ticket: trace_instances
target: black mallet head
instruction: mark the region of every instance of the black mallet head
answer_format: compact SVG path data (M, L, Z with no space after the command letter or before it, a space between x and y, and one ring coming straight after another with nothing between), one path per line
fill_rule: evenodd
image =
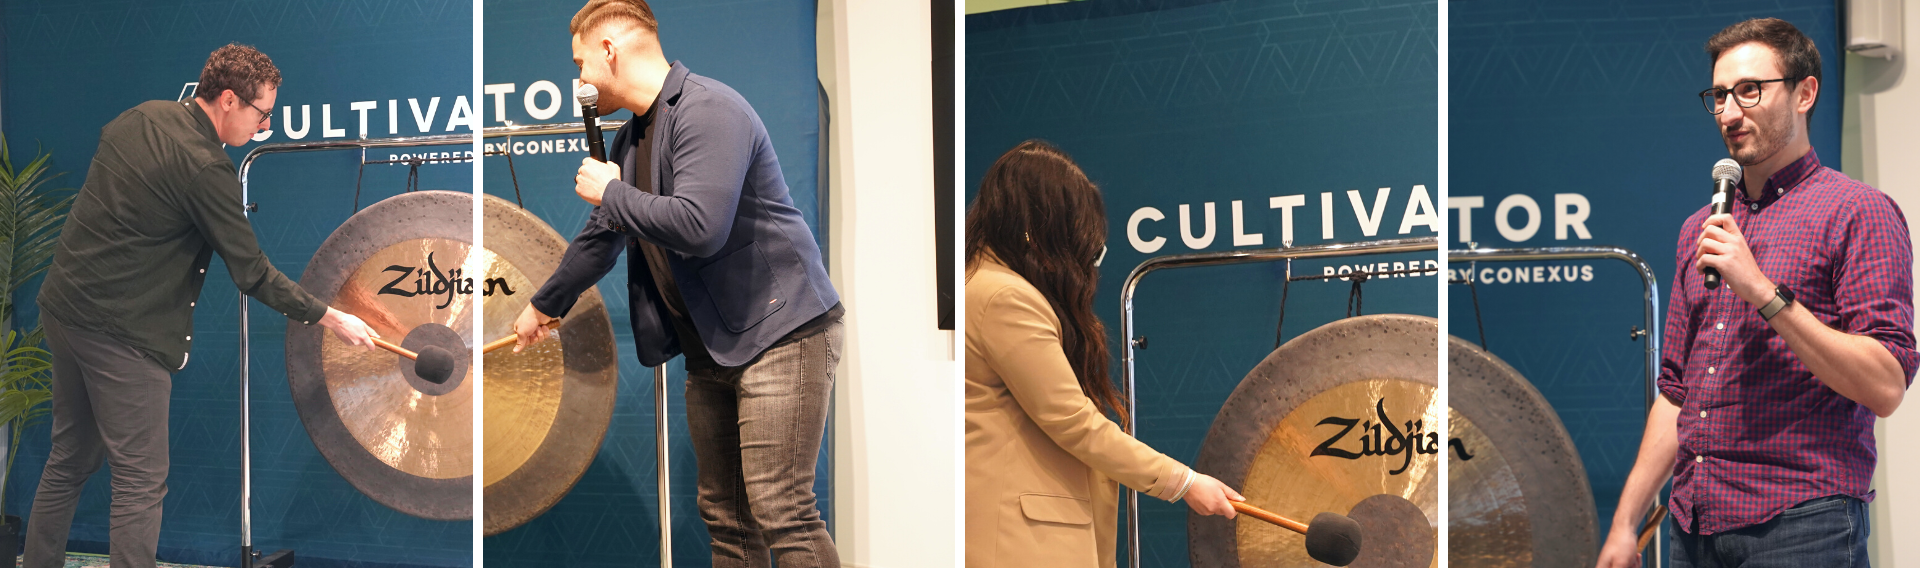
M1318 561L1335 566L1346 566L1354 561L1360 553L1362 542L1361 526L1348 516L1323 511L1312 520L1305 535L1305 548L1309 556Z
M437 384L443 384L448 380L456 364L451 353L439 346L428 346L418 351L415 363L415 374L424 380Z

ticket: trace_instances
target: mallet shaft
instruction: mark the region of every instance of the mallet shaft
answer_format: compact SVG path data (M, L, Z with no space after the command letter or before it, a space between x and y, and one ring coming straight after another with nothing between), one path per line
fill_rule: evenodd
M1648 546L1668 512L1667 508L1663 505L1658 505L1651 513L1643 525L1637 543L1637 548L1644 551Z
M1303 535L1307 532L1309 526L1245 503L1236 501L1229 501L1238 512L1281 527Z
M510 345L514 344L517 338L517 334L510 334L483 346L483 354L492 352ZM557 329L561 324L561 320L557 318L548 321L545 326L551 329Z
M398 354L411 360L417 360L418 356L416 353L377 337L369 337L370 340L378 346Z

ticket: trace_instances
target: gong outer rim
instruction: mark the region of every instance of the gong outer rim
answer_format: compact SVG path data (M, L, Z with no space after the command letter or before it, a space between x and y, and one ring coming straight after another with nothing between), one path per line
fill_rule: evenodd
M286 336L288 380L296 410L313 444L336 471L363 494L396 511L432 520L454 521L472 519L472 475L443 479L419 477L388 465L363 447L342 421L335 408L321 365L324 328L289 320ZM471 243L471 194L458 192L433 190L404 193L384 200L355 213L325 240L303 271L301 285L323 302L331 305L339 289L363 261L391 244L415 239L438 238Z
M1291 411L1326 390L1367 377L1394 377L1438 388L1438 321L1428 317L1399 314L1380 314L1339 320L1304 333L1269 354L1240 382L1214 419L1193 468L1213 476L1230 487L1243 487L1248 470L1271 433ZM1241 568L1235 521L1216 516L1205 516L1189 511L1189 556L1194 567ZM1330 358L1312 354L1332 354Z
M597 456L611 422L619 381L611 318L596 285L581 295L557 332L566 367L559 412L538 448L511 474L484 488L483 535L491 536L517 528L557 505L583 476ZM568 242L537 216L500 197L489 195L484 199L487 241L524 243L549 242L553 251L564 251ZM557 269L562 255L554 254L549 258L530 254L535 247L488 248L523 272L531 282L542 283Z
M1449 408L1474 423L1505 456L1523 496L1531 525L1533 564L1537 566L1593 566L1598 560L1597 511L1586 472L1570 435L1544 396L1527 379L1500 358L1463 339L1449 335ZM1448 458L1453 460L1454 452L1448 448ZM1518 448L1528 448L1526 452L1509 451Z

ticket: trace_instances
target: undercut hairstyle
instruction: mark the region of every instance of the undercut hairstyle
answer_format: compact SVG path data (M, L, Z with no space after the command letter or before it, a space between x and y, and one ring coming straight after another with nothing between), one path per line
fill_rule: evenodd
M216 101L224 91L232 90L242 102L251 104L259 95L262 88L278 88L282 81L280 73L269 57L251 46L231 43L211 53L200 75L199 82L195 89L195 97L208 102Z
M1103 325L1092 309L1099 273L1095 264L1108 233L1102 194L1067 153L1043 141L1029 139L1007 152L989 168L968 211L965 224L967 270L970 275L990 255L1026 280L1044 296L1061 325L1061 344L1082 391L1102 412L1115 415L1123 425L1129 415L1113 379L1108 375L1109 351Z
M1785 78L1794 79L1789 82L1790 89L1796 89L1802 79L1810 76L1823 83L1821 57L1814 42L1789 22L1774 18L1759 18L1744 21L1728 26L1711 37L1704 46L1710 58L1710 65L1715 64L1724 52L1747 43L1756 42L1771 48L1776 53L1776 63ZM1814 106L1808 110L1809 124L1812 112L1817 106L1817 97Z
M650 7L645 0L590 0L583 8L579 10L571 21L569 31L571 35L580 36L610 22L630 22L657 36L658 32L658 24Z

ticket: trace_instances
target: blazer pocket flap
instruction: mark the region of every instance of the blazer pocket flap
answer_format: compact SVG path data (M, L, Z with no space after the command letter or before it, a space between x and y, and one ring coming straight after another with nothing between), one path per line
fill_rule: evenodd
M722 322L729 331L738 334L750 329L784 306L787 299L773 296L781 291L777 276L757 243L751 243L697 270L699 276Z
M1027 518L1036 521L1078 525L1089 525L1092 521L1092 506L1090 500L1066 496L1035 494L1021 494L1020 501L1022 510Z

